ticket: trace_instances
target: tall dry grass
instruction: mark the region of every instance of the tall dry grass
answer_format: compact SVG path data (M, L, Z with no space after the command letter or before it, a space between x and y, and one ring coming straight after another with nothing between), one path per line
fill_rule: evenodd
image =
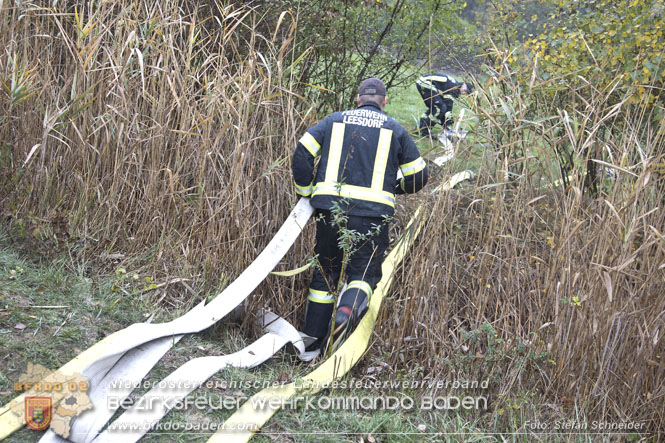
M54 9L30 2L0 2L1 72L0 117L2 210L33 234L77 247L81 257L103 264L102 254L124 253L129 263L161 278L189 277L197 294L220 288L240 273L266 245L295 202L289 169L290 153L303 130L313 121L309 104L299 95L295 65L303 60L290 49L298 28L287 13L271 32L258 33L261 11L215 3L125 1L80 3L77 9L58 2ZM398 230L415 205L425 202L430 210L426 226L399 274L379 319L375 348L391 365L435 378L488 379L495 411L533 394L552 403L552 415L574 406L597 418L647 420L650 429L663 429L665 404L662 328L665 321L663 179L656 166L663 162L663 135L646 123L645 107L611 107L606 99L614 91L598 91L595 101L560 113L532 89L506 79L484 89L475 136L485 151L476 183L461 190L400 199ZM249 302L248 313L265 304L300 325L308 275L288 279L269 277ZM613 165L617 179L606 178L595 196L583 191L583 171L593 155ZM560 146L570 150L574 173L566 188L549 186L557 179L554 153ZM311 253L311 226L281 267L290 268L303 263ZM167 307L188 305L197 299L178 285L161 302ZM542 119L529 118L536 100Z
M498 419L509 431L521 426L533 411L527 407L537 398L546 403L553 417L575 417L576 408L591 420L640 420L652 431L660 432L665 424L665 347L662 340L665 318L665 220L662 165L665 154L665 133L651 114L655 108L610 101L611 91L591 91L593 99L554 113L536 105L537 119L532 104L542 98L543 90L528 90L507 75L484 86L476 113L482 119L474 134L484 150L477 183L455 192L439 192L427 200L432 210L417 246L400 272L398 290L383 312L378 339L394 365L409 364L442 379L489 380L489 391L496 409L514 411ZM560 182L556 145L570 150L573 163L567 186L551 186ZM584 187L588 165L594 163L600 184L595 195ZM588 91L575 91L578 98Z
M308 116L309 106L294 92L296 55L290 45L297 29L287 13L268 36L253 32L262 16L248 7L236 7L222 3L124 1L116 2L58 2L55 8L44 7L41 2L4 2L0 15L1 61L5 89L0 102L0 133L4 142L5 210L21 217L33 233L51 239L56 226L87 255L95 257L108 253L142 254L142 265L152 261L152 273L194 278L198 286L219 287L245 268L273 235L296 200L288 179L289 156ZM167 302L179 305L189 294L167 298Z

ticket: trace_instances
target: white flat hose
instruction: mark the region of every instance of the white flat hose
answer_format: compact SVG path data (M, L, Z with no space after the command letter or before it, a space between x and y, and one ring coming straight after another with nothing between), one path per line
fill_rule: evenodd
M455 147L451 141L444 134L443 130L439 135L438 139L443 146L445 151L443 156L439 156L432 161L438 166L441 167L445 163L449 161L454 158L455 154ZM459 116L455 124L453 131L454 134L459 134L459 129L460 125L465 113L465 108L462 108Z
M434 194L442 190L446 191L452 189L458 184L464 181L469 180L473 180L475 177L475 173L470 170L466 170L461 172L457 173L452 176L444 183L435 188L431 193Z
M95 392L104 392L113 380L106 375L114 369L118 375L127 372L125 368L137 365L139 360L144 361L140 364L153 362L146 372L167 352L170 347L162 346L156 340L161 338L198 332L207 328L225 316L243 301L265 278L283 257L299 235L313 212L309 199L301 198L275 236L261 253L245 270L238 278L206 306L202 303L184 315L168 323L158 324L137 323L112 334L86 350L42 381L51 382L59 380L62 376L69 377L80 374L88 378L90 389L88 396L96 399L103 398ZM25 425L25 419L22 413L25 397L37 395L51 397L54 408L63 397L65 392L40 392L28 391L13 399L0 409L0 441ZM146 343L152 343L144 348L144 352L132 354L126 359L121 359L128 351Z
M298 333L288 322L270 313L262 314L267 333L249 346L231 355L199 358L189 361L167 377L160 386L152 389L144 397L145 401L159 400L158 405L150 410L130 408L100 435L99 432L116 411L106 403L110 393L121 399L127 397L165 353L186 334L199 332L217 322L242 302L280 261L298 236L313 212L308 199L300 199L276 235L261 253L237 279L206 306L203 302L179 318L164 324L134 324L105 338L76 357L57 371L59 375L72 376L78 373L88 378L90 389L87 394L94 407L92 411L71 419L69 439L78 442L114 442L137 441L169 411L168 406L185 397L218 371L228 366L248 368L261 364L290 341L301 360L310 360L318 354L305 352L302 333ZM419 231L423 221L416 223L420 207L400 240L383 263L383 278L374 292L368 311L354 332L333 356L304 378L320 386L345 374L359 359L367 347L381 301L391 283L394 270ZM209 441L245 441L253 435L252 431L227 433L237 423L252 423L255 431L275 413L276 409L255 411L247 401ZM25 424L23 416L17 415L15 405L23 403L26 396L36 394L29 391L14 399L0 410L0 439L4 438ZM291 384L258 392L255 397L288 399L297 389ZM468 170L438 188L450 189L458 182L471 177ZM42 438L42 442L66 442L50 429ZM54 408L62 398L62 394L50 393ZM42 380L48 382L53 374Z
M66 440L49 428L38 442L42 443L60 443L69 441L80 442L90 442L114 414L116 409L108 407L108 398L111 391L116 398L124 399L129 396L135 387L139 385L141 381L163 355L183 337L181 334L176 336L165 337L137 346L126 353L122 357L96 386L97 389L92 389L87 392L88 397L93 405L93 409L76 417L72 417L69 424L70 430Z
M97 443L127 443L136 442L165 416L171 408L193 391L205 383L211 376L229 366L241 368L251 368L263 363L289 342L293 343L300 353L305 351L299 332L285 320L267 311L263 316L266 334L250 345L235 353L224 356L213 356L197 358L189 361L170 374L136 402L135 406L127 410L93 441ZM150 409L146 410L144 405L150 405Z

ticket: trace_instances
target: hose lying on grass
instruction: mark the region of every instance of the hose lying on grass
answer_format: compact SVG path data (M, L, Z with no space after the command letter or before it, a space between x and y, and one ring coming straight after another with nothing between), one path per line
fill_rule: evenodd
M106 399L95 393L107 390L113 381L113 376L131 373L132 378L140 381L170 348L171 337L199 332L211 326L225 316L249 296L279 262L297 238L313 212L308 199L300 199L278 232L262 252L239 277L207 305L202 303L182 316L168 323L156 324L137 323L114 333L89 348L43 380L51 383L79 376L86 377L90 388L88 396L98 402ZM43 392L31 390L20 395L0 409L0 441L25 425L25 397L38 395L51 398L54 409L62 399L67 390ZM76 417L72 417L69 432L74 441L86 441L85 436L95 429L78 429ZM128 352L143 345L143 352ZM94 404L92 410L106 409ZM166 343L160 339L169 337Z

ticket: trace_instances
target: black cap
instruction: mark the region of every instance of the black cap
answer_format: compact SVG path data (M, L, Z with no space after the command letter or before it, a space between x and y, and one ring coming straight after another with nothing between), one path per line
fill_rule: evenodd
M467 87L467 93L470 94L474 90L474 86L473 84L469 82L465 82L465 83Z
M376 78L369 78L361 82L359 89L359 95L373 95L386 96L386 89L384 83L380 79Z

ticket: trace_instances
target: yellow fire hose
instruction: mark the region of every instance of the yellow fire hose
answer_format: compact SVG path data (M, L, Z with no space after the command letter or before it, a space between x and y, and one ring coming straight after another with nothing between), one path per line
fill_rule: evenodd
M369 301L368 310L361 320L356 329L334 354L301 380L277 387L264 389L252 397L239 408L207 442L246 442L279 410L281 406L299 391L315 394L326 387L333 381L345 375L366 352L382 300L388 291L393 280L395 268L399 265L417 236L425 219L419 219L421 208L420 206L413 216L404 233L382 265L383 276Z

